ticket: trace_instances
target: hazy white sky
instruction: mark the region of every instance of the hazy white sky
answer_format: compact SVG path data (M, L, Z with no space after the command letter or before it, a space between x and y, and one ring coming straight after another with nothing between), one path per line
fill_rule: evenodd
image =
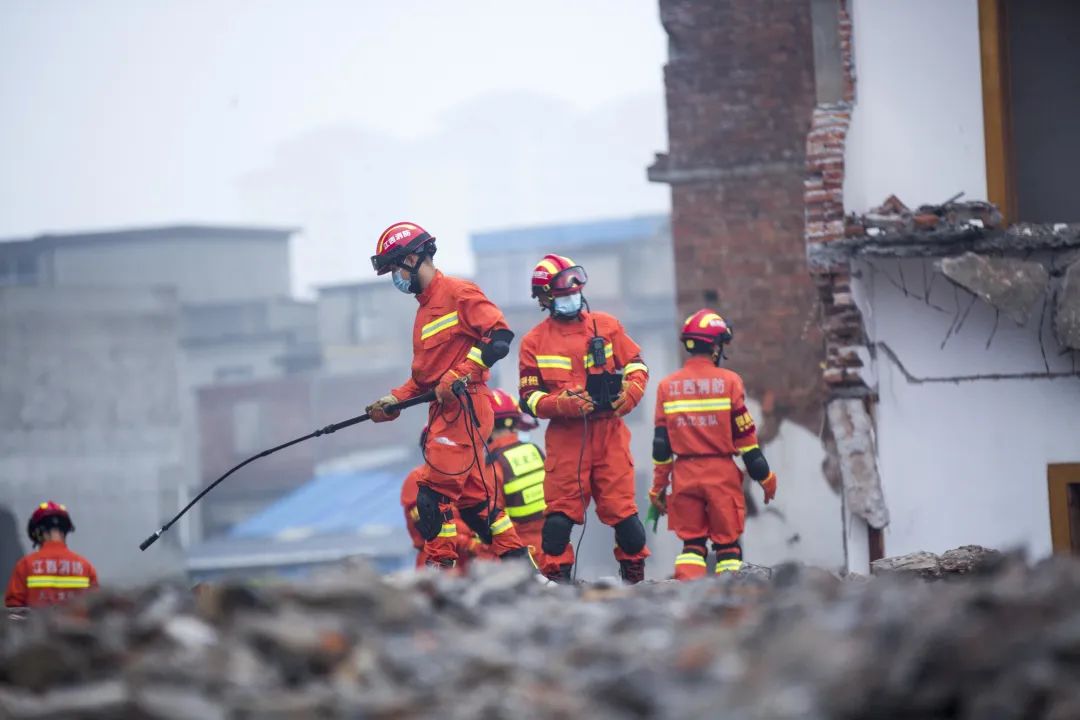
M368 278L373 243L385 224L409 217L440 237L442 264L458 272L472 269L465 242L469 230L665 211L669 204L667 186L647 184L644 171L654 152L666 149L662 76L666 47L655 0L292 0L288 1L0 0L0 238L66 230L178 222L214 222L295 225L305 230L294 244L294 285L303 292L315 284Z

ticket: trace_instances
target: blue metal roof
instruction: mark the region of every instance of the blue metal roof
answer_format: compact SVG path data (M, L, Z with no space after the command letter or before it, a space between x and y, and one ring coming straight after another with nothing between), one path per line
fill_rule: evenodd
M591 246L617 243L656 234L664 229L668 222L668 215L650 215L620 219L582 222L473 233L470 238L473 252L506 250L510 247L517 249L535 249L555 247L564 248L587 244Z
M400 501L400 491L405 476L411 468L407 465L394 465L368 471L330 474L319 476L285 496L261 512L234 526L228 534L234 538L271 538L290 533L317 535L357 530L368 526L405 527Z

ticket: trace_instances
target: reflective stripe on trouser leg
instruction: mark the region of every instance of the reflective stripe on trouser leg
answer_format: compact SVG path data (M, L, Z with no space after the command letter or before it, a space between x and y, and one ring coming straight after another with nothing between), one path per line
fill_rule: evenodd
M524 544L519 537L511 519L504 510L498 509L495 521L491 525L492 540L491 546L495 553L500 557L509 552L523 548Z
M742 564L742 552L740 542L737 540L730 543L713 543L713 549L717 561L715 571L718 574L725 572L741 570Z
M681 553L675 558L675 580L691 580L703 577L707 574L706 558L707 554L707 538L702 537L685 540Z
M675 560L675 571L674 576L676 580L691 580L703 577L707 574L707 570L705 558L695 552L690 551L679 554Z
M715 569L716 574L720 574L726 572L740 571L743 564L742 559L726 559L724 560L718 560Z

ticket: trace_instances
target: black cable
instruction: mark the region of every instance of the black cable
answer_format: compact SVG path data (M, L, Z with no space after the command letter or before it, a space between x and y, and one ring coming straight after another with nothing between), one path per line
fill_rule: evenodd
M365 412L364 414L320 428L306 435L261 452L247 459L235 466L204 489L170 520L140 544L140 550L144 551L158 539L189 510L213 489L236 471L256 460L310 439L335 432L370 419L370 413ZM430 402L435 396L432 390L416 397L392 404L393 411L399 411L426 402Z
M476 438L479 428L479 422L472 396L465 390L462 394L468 404L468 414L466 418L466 426L473 452L473 464L478 467L481 481L485 491L485 507L487 511L486 522L490 533L493 523L493 514L497 504L498 493L496 487L495 504L492 504L492 497L485 478L483 468L485 464L480 462L477 446ZM485 439L483 443L486 457L489 453ZM492 533L492 541L489 545L493 544L494 538Z
M433 464L428 457L426 444L421 448L422 452L422 456L426 464L434 469L441 474L451 477L456 477L468 474L476 464L475 456L463 470L456 472L452 472L446 471ZM448 425L455 423L458 419L463 411L463 404L459 398L458 414L449 420L446 420L443 414L445 410L440 403L433 410L438 413ZM468 426L468 416L466 422Z
M581 446L579 452L579 458L577 472L577 482L579 491L579 495L582 506L582 530L575 546L574 559L571 577L572 581L576 583L576 572L579 556L581 541L582 543L587 527L587 504L585 499L581 475L582 471L585 446L588 440L588 415L582 410L583 429Z

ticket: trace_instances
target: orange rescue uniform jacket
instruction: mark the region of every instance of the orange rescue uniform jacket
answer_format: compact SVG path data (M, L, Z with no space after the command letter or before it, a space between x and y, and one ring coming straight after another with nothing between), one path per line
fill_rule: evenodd
M5 605L9 607L41 607L63 602L89 589L98 587L96 571L88 560L67 548L62 541L46 541L38 550L20 559L14 569L5 594Z
M474 283L446 275L437 270L433 281L417 297L420 306L415 319L413 333L413 356L411 377L402 385L391 392L396 399L405 400L434 388L447 371L452 370L468 377L470 384L486 382L490 374L482 359L482 350L491 331L509 328L502 313Z
M533 415L537 415L537 404L546 394L554 394L575 386L585 386L587 374L621 369L625 380L635 380L644 388L648 379L648 370L640 356L640 348L629 336L616 318L606 313L583 311L577 320L557 320L549 317L535 327L522 339L519 354L519 393L523 404ZM603 367L595 367L588 348L589 341L595 334L606 339L605 354L607 361Z
M745 392L742 380L738 374L725 368L715 366L709 356L695 355L688 358L683 368L666 377L658 384L655 417L655 425L666 429L671 449L676 458L715 456L730 457L747 452L758 447L755 423L745 405ZM653 489L662 491L668 487L674 458L663 463L655 461Z

